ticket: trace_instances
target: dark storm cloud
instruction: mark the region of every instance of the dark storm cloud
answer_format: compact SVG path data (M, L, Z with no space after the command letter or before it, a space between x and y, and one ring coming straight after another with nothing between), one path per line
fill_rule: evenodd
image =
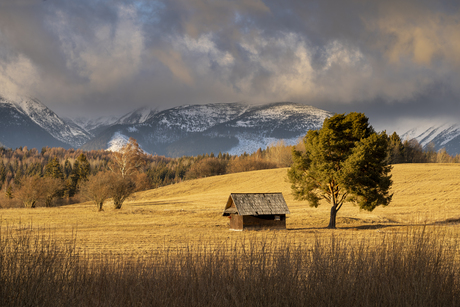
M72 113L100 115L104 113L119 114L145 104L163 108L188 103L228 102L242 100L258 103L285 100L307 103L336 112L365 111L378 120L417 114L421 116L459 116L460 111L457 107L460 95L460 18L458 1L369 1L359 0L329 1L220 0L121 1L19 0L0 3L0 83L3 95L26 94L39 97L53 109L64 115Z

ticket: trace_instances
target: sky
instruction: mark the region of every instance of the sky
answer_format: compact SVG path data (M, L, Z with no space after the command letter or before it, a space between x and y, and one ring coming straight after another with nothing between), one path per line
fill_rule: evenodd
M143 106L161 109L187 104L224 103L242 101L253 104L288 101L310 105L336 113L364 112L375 127L389 131L425 121L438 120L456 120L460 115L460 2L456 0L429 1L425 0L396 0L376 1L354 0L170 0L164 1L130 0L0 0L0 95L9 98L24 96L36 97L59 115L69 117L119 116Z

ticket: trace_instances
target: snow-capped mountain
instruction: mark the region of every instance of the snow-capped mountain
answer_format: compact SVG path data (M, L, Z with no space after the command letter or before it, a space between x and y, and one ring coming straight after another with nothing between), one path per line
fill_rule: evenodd
M37 99L27 98L19 98L13 101L0 97L0 111L2 118L2 133L0 140L5 146L13 147L12 144L19 142L23 146L31 146L31 141L33 144L42 142L43 146L51 146L72 147L77 148L89 140L93 136L77 125L70 125L59 117ZM36 135L39 131L40 139L31 138L32 135ZM12 139L11 134L16 134L18 139ZM22 132L18 136L18 131ZM46 132L49 136L45 137ZM33 147L41 147L35 145Z
M412 129L401 135L401 139L406 140L415 139L425 148L429 143L433 143L435 145L435 149L438 150L445 148L447 152L451 155L455 155L460 153L460 124L455 123L451 122L445 122L441 123L433 123L425 125L420 126Z
M82 117L68 118L62 118L69 123L73 123L77 125L82 128L93 136L93 137L112 125L120 118L111 116L105 116L99 117L94 119Z
M154 117L157 112L158 114L158 110L155 108L143 107L131 112L130 112L126 114L114 122L116 124L127 124L125 125L134 124L138 124L143 123Z
M257 106L251 106L241 103L194 105L180 106L152 114L147 117L137 117L140 121L132 120L127 124L122 124L118 121L95 138L81 147L86 150L95 149L106 149L116 144L122 144L130 137L134 137L146 151L163 155L171 156L194 155L213 152L228 152L232 154L240 154L244 152L253 152L260 148L265 148L272 143L282 139L288 144L293 144L297 142L299 137L304 136L309 129L320 129L325 118L333 114L329 112L300 104L286 102Z

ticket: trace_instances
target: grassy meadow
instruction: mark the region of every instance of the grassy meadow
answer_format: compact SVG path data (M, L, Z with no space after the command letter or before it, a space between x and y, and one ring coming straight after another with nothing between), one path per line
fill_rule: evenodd
M366 212L347 204L339 211L336 230L325 229L330 214L328 203L314 209L292 198L286 176L286 169L266 170L199 179L138 193L117 211L107 202L104 212L97 212L95 204L86 203L50 208L0 209L0 306L301 306L458 306L460 302L460 263L459 255L460 187L458 176L460 169L458 164L409 164L395 166L393 170L393 202L388 206ZM282 192L291 211L286 230L272 231L268 230L236 232L228 230L228 219L221 216L228 197L231 192Z
M337 230L324 229L328 223L330 207L326 202L317 208L311 208L305 202L294 200L290 192L290 185L287 181L285 169L275 169L233 174L188 181L135 194L132 198L124 203L121 210L114 210L110 202L104 203L104 212L97 212L95 205L91 202L51 208L38 208L2 209L0 213L1 225L31 224L36 228L52 229L56 236L69 237L73 231L77 233L77 246L91 254L149 254L152 250L187 245L194 242L206 242L210 244L220 244L224 242L238 240L249 236L263 237L270 236L285 237L296 242L302 242L318 235L327 235L331 233L344 238L368 237L381 236L389 232L405 232L409 226L436 225L445 227L449 231L458 232L460 219L460 185L459 180L460 164L395 164L393 171L393 201L388 207L378 207L372 212L363 211L351 204L345 204L338 213ZM282 192L291 211L287 221L287 230L277 231L265 230L261 231L235 232L228 230L228 219L222 216L222 211L231 192L239 193L252 192Z

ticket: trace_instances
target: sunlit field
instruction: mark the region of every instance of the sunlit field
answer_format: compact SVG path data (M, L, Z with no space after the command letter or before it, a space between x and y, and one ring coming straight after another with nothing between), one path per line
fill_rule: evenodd
M87 203L51 208L19 209L2 209L0 235L0 300L1 306L243 306L338 306L457 306L460 302L459 199L458 164L412 164L394 166L394 201L387 207L365 212L349 204L339 211L336 230L324 229L328 222L329 206L324 204L318 208L310 208L303 202L293 200L286 178L286 169L281 169L235 174L189 181L137 194L119 210L114 210L109 202L103 212L97 212L95 204ZM286 230L268 230L235 232L228 229L228 219L221 215L228 197L231 192L282 192L291 211Z
M2 209L0 213L2 226L24 224L31 224L33 228L52 229L57 238L65 238L76 232L76 246L90 254L113 254L138 255L149 254L154 250L184 246L194 242L205 242L212 245L248 237L268 237L273 236L285 238L291 242L304 242L316 236L328 236L332 233L341 238L376 237L395 232L406 232L408 228L421 226L434 227L442 227L455 234L459 232L460 212L460 185L459 180L460 164L404 164L393 166L393 201L389 206L376 208L373 212L362 211L351 204L345 204L338 213L337 230L324 229L328 223L330 206L325 203L317 208L310 208L306 202L294 200L290 192L290 186L286 178L287 169L276 169L233 174L188 181L173 185L138 193L123 205L122 210L114 210L110 202L104 203L104 212L97 212L95 204L89 202L53 208L44 208ZM269 230L236 232L228 230L228 218L222 216L222 211L231 192L282 192L291 211L287 221L287 230Z

